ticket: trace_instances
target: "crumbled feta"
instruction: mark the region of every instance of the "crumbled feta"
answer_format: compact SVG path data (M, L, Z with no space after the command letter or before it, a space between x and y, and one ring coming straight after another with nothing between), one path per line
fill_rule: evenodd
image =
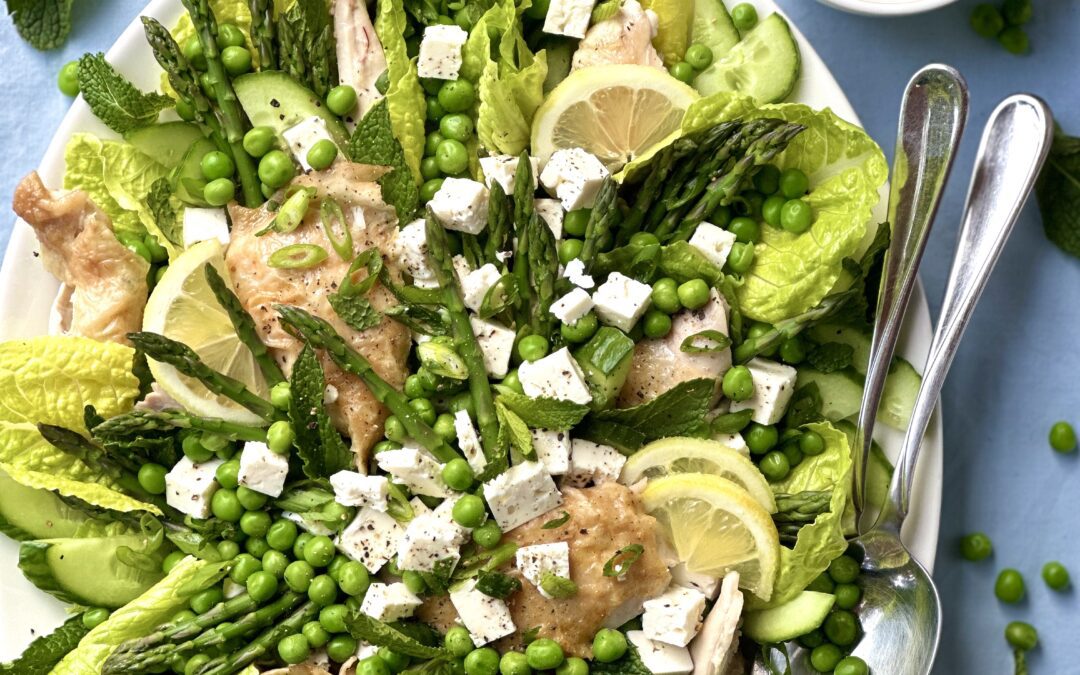
M387 584L379 582L375 582L370 585L364 597L359 611L377 620L385 622L392 622L412 616L415 610L422 605L422 600L408 589L404 583L397 583Z
M196 243L211 239L217 239L224 247L230 243L230 231L225 210L221 208L200 208L188 206L184 208L183 221L183 243L185 248L190 247Z
M593 7L595 0L551 0L542 31L550 34L561 35L580 39L584 37L589 26Z
M238 583L227 577L223 581L222 589L225 599L231 599L247 592L245 584Z
M710 223L702 222L695 230L688 243L719 268L723 268L726 262L736 238L734 234Z
M460 495L444 499L431 513L441 520L447 527L449 532L453 532L453 538L450 540L453 545L459 546L464 544L469 540L472 529L463 526L457 523L453 518L453 509L460 499Z
M550 475L563 475L570 469L570 458L571 440L568 432L539 429L531 429L530 433L532 437L533 447L539 460Z
M413 510L414 517L423 513L430 513L431 509L418 497L414 497L409 500L409 503Z
M442 465L425 451L417 447L406 446L398 449L381 452L374 457L380 468L408 487L413 493L434 497L449 497L452 493L441 476Z
M165 476L167 504L185 514L199 519L208 518L211 513L211 498L219 487L215 474L217 469L223 462L220 458L197 464L185 455Z
M388 506L389 480L384 476L363 475L355 471L341 470L330 476L329 480L334 492L336 502L348 506L367 506L379 511L387 511Z
M661 595L645 602L642 620L642 629L646 637L680 647L686 647L699 630L706 603L706 596L700 590L673 585Z
M592 207L603 182L610 174L602 162L592 154L580 148L572 148L554 151L541 173L540 180L550 195L558 198L566 211ZM556 4L563 0L553 0L548 16L549 22ZM588 12L586 12L586 23L588 20Z
M626 457L612 447L591 442L583 439L573 438L568 471L563 478L563 486L585 487L591 484L596 485L617 480L626 461Z
M289 511L282 511L281 515L285 519L293 522L303 530L317 536L321 535L328 536L332 536L335 532L321 522L313 519L306 519L299 514Z
M282 136L295 159L306 172L313 169L307 160L308 153L315 144L322 140L333 140L328 130L325 118L316 115L304 119L297 124L283 131Z
M536 587L542 596L549 599L553 597L541 588L541 584L544 574L549 573L565 578L570 579L570 567L569 546L565 541L521 547L516 552L516 566L525 578Z
M377 656L379 649L377 646L362 640L358 642L357 649L355 656L358 661L362 661L367 658ZM343 667L342 670L347 671L349 670Z
M278 497L282 492L288 470L288 457L272 452L264 442L246 442L240 456L240 465L238 473L238 483L256 492L272 497Z
M575 288L551 304L550 311L557 319L566 324L573 324L593 309L593 301L588 292L581 288Z
M354 519L342 532L336 542L337 548L348 557L361 563L372 574L378 572L395 554L404 531L394 518L386 513L362 506Z
M643 631L628 631L626 637L637 649L643 665L654 675L690 675L694 669L694 664L688 649L649 639Z
M695 572L688 569L685 563L679 563L669 570L671 574L673 583L683 587L695 589L703 594L710 600L715 600L721 587L721 579L711 575L699 572Z
M522 363L519 367L518 374L524 393L531 398L544 397L571 401L581 404L588 404L592 399L583 372L566 347L535 361Z
M497 182L502 188L505 194L513 195L519 157L511 155L502 154L480 158L479 162L485 178L486 185L491 188L493 182ZM532 189L536 191L539 171L537 158L530 157L532 172Z
M526 461L510 468L483 485L483 493L492 514L501 529L507 532L559 506L562 502L562 496L551 477L539 462Z
M467 410L459 410L454 415L454 423L458 445L473 471L479 474L486 466L486 460L478 434Z
M433 572L442 564L448 564L451 571L460 558L459 547L460 530L453 521L448 522L436 511L415 516L408 524L398 546L397 561L399 569L423 572Z
M471 315L469 319L483 356L485 368L490 376L499 379L506 376L513 351L515 336L514 331L492 321L481 319Z
M745 456L749 456L749 449L742 435L738 434L716 434L711 439L721 443Z
M470 179L447 177L428 205L445 229L477 235L486 227L488 207L488 189L481 183Z
M592 296L598 318L603 322L618 328L625 332L629 332L651 304L651 286L635 280L618 272L612 272L604 283L599 286Z
M595 285L595 281L591 275L586 274L584 263L581 259L575 258L567 263L560 275L569 280L572 285L585 289L592 289Z
M474 644L478 647L511 634L516 630L509 608L504 601L489 596L475 589L476 581L471 579L458 589L450 592L450 600L465 626L469 630Z
M534 200L534 210L548 226L556 240L561 239L562 235L565 213L559 200L544 198L539 198Z
M468 32L456 25L444 25L440 24L426 27L420 44L417 62L417 73L419 77L446 80L457 80L462 63L462 49L468 39Z
M498 268L494 264L488 263L475 270L470 272L460 279L464 303L466 307L474 312L479 312L489 290L498 282L502 275Z
M762 358L756 357L745 364L752 374L754 387L754 393L749 399L739 402L732 401L730 408L732 413L748 409L753 410L751 420L763 425L774 425L782 419L795 388L797 373L795 368Z
M427 254L428 250L426 239L426 225L423 219L413 221L398 231L391 246L391 254L401 269L411 276L415 285L422 288L435 288L439 285L434 272L429 265Z

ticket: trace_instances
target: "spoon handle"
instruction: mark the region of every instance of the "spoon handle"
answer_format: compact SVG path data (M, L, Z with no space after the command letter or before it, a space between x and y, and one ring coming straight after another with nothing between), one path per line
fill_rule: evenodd
M968 109L968 88L960 73L948 65L930 64L915 73L906 87L902 100L893 165L888 220L891 227L891 242L884 262L862 401L859 413L855 446L855 503L860 511L880 508L880 504L865 505L865 471L871 450L873 429L886 378L917 276L917 271L966 120Z
M977 302L1049 151L1053 132L1052 112L1040 98L1027 94L1017 94L1007 98L994 110L984 131L977 154L957 246L944 297L941 312L902 449L890 488L889 501L877 525L898 531L909 510L912 481L924 435L936 405L948 371Z

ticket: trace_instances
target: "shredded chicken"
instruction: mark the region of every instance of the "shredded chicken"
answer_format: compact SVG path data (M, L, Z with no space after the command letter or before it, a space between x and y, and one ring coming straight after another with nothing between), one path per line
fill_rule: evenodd
M335 0L333 10L334 30L340 83L353 86L358 96L358 105L354 117L345 120L351 129L383 95L376 90L376 82L387 66L385 55L370 18L365 0Z
M303 223L293 232L255 235L272 222L275 214L263 208L250 209L235 205L229 207L232 223L231 243L226 254L226 265L241 302L254 319L264 341L285 372L289 374L303 344L283 329L273 308L275 304L295 305L329 321L350 345L370 361L376 373L394 387L401 388L405 377L410 335L406 328L384 316L380 324L360 334L345 324L329 305L329 296L336 291L350 264L333 252L316 209L311 209ZM397 232L394 211L382 201L377 179L386 169L339 161L332 170L300 176L293 184L317 188L318 196L335 198L349 222L356 253L374 246L385 251ZM369 448L382 437L382 426L388 414L358 377L344 373L324 354L320 354L328 385L338 394L327 407L336 426L350 437L359 471L366 471ZM330 257L322 264L306 269L274 269L265 262L276 249L296 243L312 243L326 248ZM394 304L388 291L378 284L367 296L375 308L382 310Z
M101 340L127 344L126 334L140 329L148 292L146 279L149 269L148 262L122 245L114 235L110 218L82 191L55 194L46 188L37 173L33 172L24 178L16 188L13 201L14 211L35 230L41 247L42 259L46 269L70 289L70 307L61 301L56 309L61 318L60 332Z
M739 573L730 571L722 581L719 597L704 620L701 630L689 647L694 663L693 675L723 675L742 672L740 655L738 653L738 627L743 607L743 596L739 589Z
M572 70L598 65L611 64L636 64L663 68L663 61L651 42L656 33L657 23L656 15L649 10L644 10L637 0L626 0L619 11L612 17L594 24L580 42L572 60Z

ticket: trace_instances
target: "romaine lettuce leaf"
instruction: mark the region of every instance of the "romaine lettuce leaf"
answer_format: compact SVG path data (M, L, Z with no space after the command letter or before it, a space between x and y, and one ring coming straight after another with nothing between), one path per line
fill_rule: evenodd
M250 39L251 17L249 6L247 0L210 0L209 5L214 14L218 24L229 23L239 28L248 39L248 47L253 56L253 68L258 68L258 50L253 49ZM196 33L188 12L184 12L170 32L182 47L188 39Z
M378 3L375 25L376 33L382 45L387 63L389 87L385 95L395 136L401 145L415 182L419 184L422 180L419 167L424 152L426 103L423 90L420 85L415 65L409 57L404 37L407 19L401 0L385 0Z
M683 119L682 132L689 133L732 119L780 118L806 127L773 162L781 168L799 168L809 176L812 191L805 198L813 209L815 220L811 229L802 234L793 234L778 228L762 228L762 240L756 245L754 264L736 293L743 314L755 320L773 323L800 313L814 306L832 290L841 276L843 258L856 256L867 237L870 218L888 174L887 164L881 149L862 129L841 119L828 109L816 111L804 105L787 103L756 106L749 98L730 93L719 93L692 104Z
M189 556L179 562L168 575L136 599L114 612L107 620L90 631L79 643L78 647L67 655L52 671L52 675L97 675L109 654L124 641L146 635L159 625L170 619L177 611L186 607L192 596L219 581L228 569L230 562L208 563Z
M67 497L73 497L97 507L124 513L140 511L161 515L161 511L155 506L140 501L98 482L89 482L102 479L96 477L84 481L57 474L33 470L5 461L0 463L0 469L17 482L27 487L52 491ZM130 528L119 522L106 523L102 522L98 528L89 523L85 531L78 536L110 536L130 532ZM46 442L38 436L40 443ZM50 451L57 452L49 446Z

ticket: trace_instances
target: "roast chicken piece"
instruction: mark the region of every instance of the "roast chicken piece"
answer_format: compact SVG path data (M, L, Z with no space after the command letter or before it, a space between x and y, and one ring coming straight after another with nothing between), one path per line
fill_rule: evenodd
M643 8L637 0L626 0L619 11L612 17L593 25L580 42L572 60L572 70L596 65L613 64L636 64L663 68L663 60L651 43L656 31L656 16Z
M375 32L365 0L335 0L333 10L334 30L340 83L354 87L358 97L358 105L351 118L345 122L352 128L383 95L376 89L376 82L387 66L382 46Z

